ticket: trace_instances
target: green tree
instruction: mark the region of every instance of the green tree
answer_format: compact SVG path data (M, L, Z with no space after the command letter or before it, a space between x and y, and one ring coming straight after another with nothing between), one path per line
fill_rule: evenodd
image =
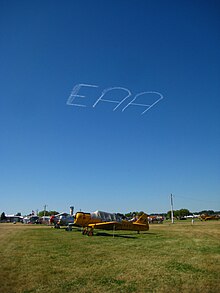
M49 211L44 210L46 211L42 210L44 211L39 211L38 214L39 217L48 216L49 216Z
M49 211L49 214L50 216L59 214L59 212L55 211Z
M200 211L199 214L205 214L212 215L216 213L212 210L202 210L204 211Z
M166 217L166 218L171 219L171 211L168 211Z
M43 217L45 215L46 216L50 216L55 215L60 213L56 211L46 211L42 210L44 211L40 211L38 214L39 217Z
M178 210L174 210L173 213L173 214L175 218L179 218L187 216L191 214L189 210L187 209L182 209ZM168 211L167 214L167 218L171 219L171 211Z
M0 219L2 221L6 220L8 218L6 217L4 212L2 212Z
M182 217L189 216L191 214L189 210L187 209L180 209L179 212L179 216Z

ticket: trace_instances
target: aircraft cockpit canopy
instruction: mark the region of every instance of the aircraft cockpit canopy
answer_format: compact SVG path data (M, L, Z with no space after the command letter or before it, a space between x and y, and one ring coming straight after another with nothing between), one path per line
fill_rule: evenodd
M110 222L115 221L120 222L122 221L122 217L119 215L115 213L111 213L100 211L96 211L92 213L91 214L91 218L94 219L100 219L104 222Z

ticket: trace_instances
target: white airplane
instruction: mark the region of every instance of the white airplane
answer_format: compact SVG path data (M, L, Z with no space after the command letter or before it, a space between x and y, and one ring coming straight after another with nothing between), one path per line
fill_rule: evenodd
M61 214L54 215L50 217L50 224L53 224L54 226L54 228L60 228L62 226L68 226L68 224L70 224L74 223L75 218L74 215L70 215L70 214L63 212L65 213L59 213Z

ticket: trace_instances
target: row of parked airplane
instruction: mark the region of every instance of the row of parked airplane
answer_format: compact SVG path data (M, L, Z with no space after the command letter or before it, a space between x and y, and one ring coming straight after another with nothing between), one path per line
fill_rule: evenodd
M82 234L92 236L95 229L112 230L127 230L136 231L140 234L140 231L145 231L149 230L148 215L144 213L138 218L134 217L133 219L128 220L120 214L103 212L98 211L91 213L77 212L74 216L64 213L55 216L51 216L50 223L54 225L55 228L60 228L60 226L67 226L66 230L71 231L73 227L79 227L84 228Z

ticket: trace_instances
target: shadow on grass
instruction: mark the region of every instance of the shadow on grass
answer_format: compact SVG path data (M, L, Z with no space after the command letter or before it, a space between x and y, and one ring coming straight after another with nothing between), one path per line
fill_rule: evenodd
M102 232L98 232L93 235L95 236L110 237L126 238L135 239L139 239L139 236L144 234L145 235L153 236L154 235L158 235L155 233L143 232L139 234L134 235L128 234L117 234Z
M120 238L124 238L137 239L137 236L121 234L116 234L101 232L96 232L98 233L94 234L94 236L98 236L109 237L113 237L117 238L116 237Z

